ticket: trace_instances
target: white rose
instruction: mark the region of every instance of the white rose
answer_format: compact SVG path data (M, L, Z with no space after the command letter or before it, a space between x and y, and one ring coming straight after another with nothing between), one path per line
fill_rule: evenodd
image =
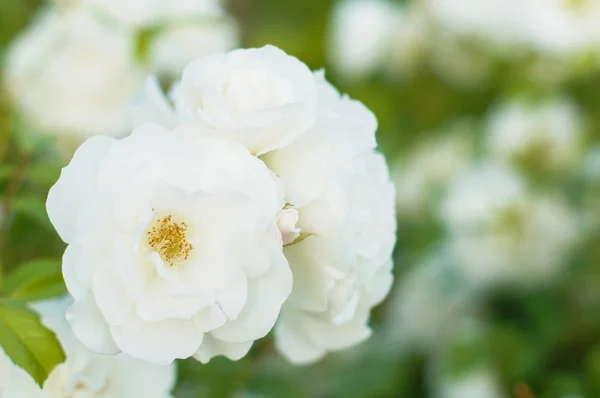
M99 134L121 135L132 127L125 107L144 81L144 71L134 60L134 47L133 38L129 32L114 28L108 29L83 12L77 11L56 11L44 10L38 18L16 41L9 52L5 74L7 86L23 114L35 129L45 132L70 137L79 142L88 136Z
M565 98L549 99L536 105L517 100L502 104L492 111L486 124L485 145L490 157L496 161L514 163L525 162L524 166L539 167L546 171L568 171L579 161L581 150L583 127L581 116L575 104Z
M260 160L252 156L239 144L204 134L198 125L191 123L170 131L157 125L143 125L122 141L101 136L92 138L80 147L49 194L47 206L49 216L60 235L69 244L63 259L63 272L67 286L75 301L66 315L77 337L93 352L110 354L121 352L159 364L169 363L176 358L195 357L204 362L219 354L237 360L246 354L255 340L264 336L270 331L291 289L291 273L281 247L281 236L277 230L276 215L285 203L279 182Z
M41 316L42 322L55 333L66 354L66 361L55 368L44 383L43 392L45 398L62 398L66 397L79 398L110 398L133 397L164 398L172 397L170 392L175 382L175 365L159 366L121 354L114 356L108 356L95 354L86 349L74 336L65 317L65 312L73 300L69 295L62 298L35 303L34 308Z
M275 335L277 348L289 360L295 363L307 363L318 359L329 351L345 348L361 341L369 336L370 330L367 325L370 309L385 297L391 283L391 253L395 240L394 189L383 157L373 152L375 144L374 134L377 126L374 116L364 105L339 94L326 82L322 73L317 73L316 78L319 85L319 115L315 125L290 145L264 155L263 160L280 178L286 190L286 199L298 212L298 226L303 235L284 249L294 274L294 286L290 298L284 307Z
M298 226L304 235L284 249L294 275L294 285L292 293L282 312L275 336L277 348L290 362L303 363L315 361L330 351L346 348L367 338L371 332L367 324L371 308L384 298L391 284L391 252L395 241L394 188L390 181L388 169L383 157L372 151L376 144L374 135L377 125L374 115L361 103L339 94L325 79L323 73L319 72L315 74L319 89L319 114L315 125L290 145L264 155L263 160L280 178L286 190L286 199L298 212Z
M578 236L577 221L571 211L557 198L539 196L531 193L523 180L511 170L495 165L480 165L465 172L451 185L442 205L442 217L450 233L449 247L460 268L473 283L485 285L511 282L538 283L554 278L561 270L565 257Z
M284 306L275 336L277 349L290 361L296 363L307 363L319 359L329 351L343 349L362 341L370 335L368 324L370 310L386 296L392 281L392 265L391 254L395 240L394 188L390 181L386 163L382 156L373 152L368 152L352 160L323 194L299 210L299 226L304 233L313 234L284 248L294 275L294 287L289 299Z
M219 134L233 137L244 145L252 154L261 154L288 144L314 124L317 101L317 92L315 80L309 68L297 59L272 46L266 46L258 49L242 49L197 59L188 65L184 71L182 80L173 96L178 112L184 119L196 120L213 129Z

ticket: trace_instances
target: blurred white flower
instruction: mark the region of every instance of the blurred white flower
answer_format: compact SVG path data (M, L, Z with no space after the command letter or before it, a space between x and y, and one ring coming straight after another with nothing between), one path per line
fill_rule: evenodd
M600 3L595 0L532 0L522 4L524 14L529 15L530 43L538 51L547 53L560 57L584 56L590 53L600 55L600 7Z
M446 250L432 252L423 261L414 265L412 269L398 282L392 293L390 300L388 316L384 321L385 334L389 344L385 347L395 347L406 350L428 350L443 347L453 335L457 329L464 324L473 310L472 293L454 269L451 254Z
M304 63L273 46L267 46L257 49L241 49L196 59L185 68L182 79L172 95L179 116L184 120L196 120L220 134L232 137L243 144L252 154L261 154L288 144L314 124L317 104L317 89L315 80L310 70Z
M493 59L486 54L479 51L473 46L454 39L443 34L439 34L429 42L431 67L439 77L449 84L460 89L464 89L477 90L488 81L493 70Z
M389 62L388 71L392 76L408 77L412 76L420 71L426 58L429 54L431 45L437 41L432 35L430 23L421 3L417 2L410 2L399 8L395 14L396 19L393 23L393 27L390 39L390 47L388 51Z
M555 60L574 58L574 61L591 54L598 58L600 46L600 25L598 21L600 14L600 3L594 0L534 0L523 2L508 0L483 0L479 1L463 0L425 0L431 16L442 32L448 33L460 40L476 44L479 48L505 58L517 58L528 52L549 56Z
M0 348L0 397L5 398L42 398L42 392L40 388L33 379L26 371L14 364L1 347Z
M161 26L160 30L151 40L148 51L148 56L151 70L158 74L173 77L178 77L187 65L195 58L232 49L237 46L239 41L237 28L231 19L220 17L216 18L184 23L167 23Z
M397 189L397 208L399 217L420 217L432 203L432 201L453 177L468 167L473 156L474 146L472 135L473 125L469 120L458 120L440 131L437 136L431 137L431 133L424 134L422 140L410 154L406 160L402 159L398 160L392 170L392 177Z
M511 163L530 168L539 168L543 171L568 171L574 167L579 160L581 152L583 128L582 118L575 104L565 98L553 98L538 104L529 104L521 100L513 100L498 106L491 111L485 126L485 147L489 156L495 161Z
M285 203L281 186L271 171L258 159L250 155L240 144L206 134L198 124L183 125L172 131L156 125L147 124L137 128L130 136L121 140L105 137L92 137L79 148L48 196L47 208L50 219L65 242L69 243L63 259L63 273L68 288L75 300L66 315L77 337L93 352L109 354L123 353L158 364L166 364L177 358L195 357L204 363L217 354L237 360L246 354L255 340L265 336L273 326L283 303L291 292L292 276L281 246L281 235L277 228L276 216Z
M532 194L518 174L496 165L479 165L460 175L450 187L442 207L442 216L450 234L449 245L457 264L470 280L483 285L509 282L540 283L556 277L561 270L565 257L578 235L577 218L559 199Z
M510 0L482 0L478 1L466 0L424 0L431 18L444 34L449 34L460 40L470 41L487 49L511 56L517 54L527 41L527 25L529 21L525 12L526 8L522 2Z
M238 45L239 37L237 27L233 19L228 17L220 0L79 0L92 12L96 11L105 14L121 24L135 28L138 33L147 28L148 39L146 51L150 70L154 73L172 78L178 78L185 67L195 58L232 49Z
M385 70L394 75L406 76L411 75L420 64L427 48L428 30L428 24L424 14L418 4L411 3L407 6L399 6L387 0L347 0L338 4L333 12L333 19L329 36L329 52L333 66L349 79L360 79L368 77L378 70Z
M100 134L106 134L119 137L128 133L134 125L128 104L143 87L143 83L149 72L169 78L180 75L184 67L194 58L230 49L237 45L238 33L234 21L227 17L218 0L63 0L43 10L29 27L15 40L8 54L4 80L11 95L32 131L56 136L69 154L87 137Z
M319 359L329 351L342 349L361 342L369 336L370 330L367 324L371 308L386 296L392 281L392 267L391 254L395 241L394 190L384 158L373 151L376 119L361 103L340 95L326 82L321 74L317 74L320 90L319 116L314 127L291 144L264 156L265 163L280 177L286 190L286 200L298 209L298 225L305 237L288 245L284 249L294 275L294 287L288 302L284 305L275 336L277 349L292 363L308 363Z
M123 135L131 128L126 109L128 103L144 81L144 70L135 62L133 37L128 31L117 28L108 29L86 14L79 11L60 11L45 9L36 20L14 43L8 55L5 73L5 82L23 115L37 130L63 137L67 136L80 143L87 136L100 134Z
M362 78L380 68L390 54L392 42L392 33L395 27L400 20L401 13L400 8L386 0L347 0L339 3L333 12L332 31L330 35L330 52L333 65L350 78Z
M73 0L92 11L107 17L119 23L134 27L141 27L159 24L161 21L173 19L190 19L202 15L220 16L223 12L221 0Z
M66 354L66 361L55 368L44 383L43 392L45 398L62 398L66 397L87 398L111 398L134 397L163 398L173 397L170 392L175 382L175 365L159 366L121 354L114 356L108 356L95 354L86 349L76 338L72 333L65 317L65 312L73 300L69 295L62 298L35 303L33 308L40 313L42 321L48 328L55 332ZM19 397L28 398L24 395L13 395Z

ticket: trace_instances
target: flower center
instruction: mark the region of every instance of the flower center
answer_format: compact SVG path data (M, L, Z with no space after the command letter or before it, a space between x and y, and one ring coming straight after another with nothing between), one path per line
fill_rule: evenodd
M283 245L287 245L293 243L296 239L300 237L300 228L297 228L296 225L299 217L297 209L291 207L287 207L278 211L276 219L277 226L281 235Z
M153 248L160 256L163 261L171 266L173 266L188 259L189 255L193 248L192 244L188 242L186 235L188 225L184 222L175 222L170 214L163 218L159 218L155 221L155 225L147 232L149 246Z

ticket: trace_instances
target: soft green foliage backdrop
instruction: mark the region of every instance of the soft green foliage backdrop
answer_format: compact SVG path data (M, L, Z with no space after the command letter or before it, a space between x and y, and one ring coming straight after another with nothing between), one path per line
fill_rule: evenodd
M600 285L598 235L586 237L571 262L571 273L558 285L525 291L496 291L482 302L477 317L487 321L490 330L474 341L456 341L448 346L447 365L451 373L457 374L479 362L491 363L507 396L551 398L574 394L590 397L600 397ZM0 282L0 344L15 351L12 355L40 381L62 355L35 316L23 307L23 302L59 295L64 291L59 264L64 246L46 217L44 201L49 188L57 179L63 164L45 140L29 135L5 95L0 98ZM389 303L384 303L373 314L374 335L366 345L350 352L330 356L315 366L293 367L277 356L269 339L261 340L245 359L234 363L218 357L206 366L192 360L180 362L176 397L432 397L428 372L429 353L397 351L386 347L386 340L378 333ZM410 152L412 144L429 131L440 127L458 116L480 117L491 104L517 91L536 97L545 95L544 89L530 85L515 66L498 64L491 83L479 90L464 91L451 87L425 68L412 79L401 82L379 77L364 83L345 82L333 73L327 75L341 90L362 101L377 114L380 124L378 137L381 149L391 161ZM231 0L231 9L241 24L244 46L276 45L306 62L313 70L327 65L325 38L333 0ZM400 223L396 273L400 279L416 259L443 235L437 224L420 219L416 224ZM588 141L600 141L600 73L575 79L561 88L579 102L590 122ZM4 54L8 44L27 23L42 2L38 0L0 0L0 54ZM578 181L555 180L548 183L571 190L576 197L583 189Z

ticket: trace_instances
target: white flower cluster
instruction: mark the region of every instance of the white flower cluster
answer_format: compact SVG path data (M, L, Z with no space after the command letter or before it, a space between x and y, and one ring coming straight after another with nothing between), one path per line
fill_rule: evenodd
M577 164L581 155L584 128L582 118L578 109L574 103L565 98L551 98L539 103L528 104L519 99L508 102L495 107L486 122L485 148L491 159L498 163L522 165L533 167L545 172L567 172Z
M420 64L430 36L429 31L429 24L423 11L419 5L415 4L400 6L387 0L346 0L338 4L334 11L334 17L331 25L330 46L331 61L338 71L350 79L360 79L379 71L384 70L398 72L403 75L411 75Z
M560 272L566 255L578 236L575 216L562 201L554 197L536 195L519 175L507 168L496 165L477 165L460 176L450 187L442 207L442 216L451 235L449 245L457 263L468 278L480 285L510 282L537 283L551 280Z
M396 164L393 175L398 189L397 206L401 220L424 223L431 221L439 223L443 230L442 240L448 263L454 263L471 283L478 287L510 283L533 284L554 280L560 273L566 257L582 233L577 213L568 203L567 195L562 195L556 190L548 192L533 185L530 180L542 178L548 181L576 174L581 165L585 123L576 104L565 97L550 97L540 102L526 101L522 98L515 98L492 107L488 115L481 121L481 150L476 152L474 131L478 130L473 120L460 120L439 131L443 134L427 133L410 156ZM587 218L591 228L593 223L591 216ZM590 206L594 199L590 197Z
M232 48L237 44L236 26L227 18L219 2L211 0L112 0L64 0L44 8L29 27L16 39L8 53L5 74L6 85L18 109L33 131L57 136L71 146L79 144L87 137L99 134L122 136L132 129L132 122L127 110L128 103L141 88L148 73L157 73L167 77L179 75L185 65L195 57Z
M388 0L344 0L336 7L330 34L332 63L341 72L351 78L363 78L382 70L394 76L409 77L422 69L425 63L448 83L467 88L478 88L494 71L494 60L519 61L520 72L544 84L559 82L574 71L593 69L600 65L600 3L594 0L533 0L524 2L511 0L435 0L413 1L400 5Z
M403 219L423 219L429 210L436 207L440 191L458 174L465 170L471 163L475 150L473 142L475 127L473 120L466 119L455 121L439 131L425 133L429 138L424 140L406 157L397 161L392 172L393 179L397 189L397 204L398 216Z
M469 0L427 0L428 7L433 18L451 33L487 45L492 45L495 50L508 54L514 54L515 46L559 57L582 55L588 52L596 52L600 41L600 27L597 22L600 15L600 4L594 0L535 0L524 2L517 2L510 0L485 0L474 3Z
M319 72L313 74L303 63L272 46L256 49L242 49L196 59L188 65L167 99L152 79L148 81L146 94L138 98L136 116L145 120L127 138L92 137L79 148L48 196L47 207L49 217L68 247L63 258L63 275L74 301L66 316L77 338L94 353L126 354L161 365L192 356L205 363L218 354L238 360L275 326L276 346L293 363L313 362L329 351L345 348L369 337L369 310L386 296L392 281L392 251L395 241L394 190L384 158L375 151L376 118L364 105L338 93Z
M169 398L175 382L175 365L160 366L132 358L124 354L112 357L100 355L91 352L79 343L71 331L65 317L65 310L72 301L69 296L33 304L34 309L40 314L42 322L56 334L68 359L53 370L41 388L35 382L25 371L18 367L0 350L0 396L8 398L62 398L66 397L83 398L111 398L132 397Z

